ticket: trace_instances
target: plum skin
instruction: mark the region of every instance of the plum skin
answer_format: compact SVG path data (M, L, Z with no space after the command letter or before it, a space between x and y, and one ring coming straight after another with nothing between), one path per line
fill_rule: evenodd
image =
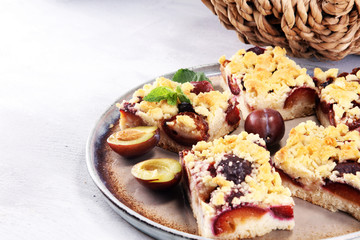
M165 158L161 158L157 159L151 159L140 162L133 166L131 173L139 183L146 187L156 191L160 191L167 190L177 185L180 181L182 177L182 168L181 164L177 161L173 159ZM159 173L151 178L146 180L146 176L141 176L142 171L146 172L147 171L151 172L151 171L159 169ZM161 180L161 168L166 169L167 173L172 177L170 179L166 178ZM164 165L159 167L162 163ZM152 165L150 164L155 163Z
M205 93L207 92L214 91L214 89L210 82L206 81L200 81L196 82L190 82L194 87L191 91L191 92L196 94L197 95L201 93Z
M284 135L285 131L285 126L284 121L280 113L273 109L268 108L264 109L259 109L252 112L248 115L245 121L245 131L250 133L259 134L259 136L265 140L267 147L272 146L280 142L280 141Z
M113 139L117 137L115 136L118 132L115 133L108 137L107 142L111 149L120 155L127 158L133 158L144 154L148 152L155 147L158 143L160 139L160 132L159 128L156 128L153 132L149 133L148 132L144 132L144 134L152 134L152 136L146 140L142 142L140 142L133 144L122 144L113 140ZM123 131L128 131L132 129L147 128L145 127L133 127L135 128L130 128L122 130Z
M293 205L285 205L273 206L269 208L262 208L255 205L244 205L242 206L225 211L218 215L213 224L213 231L214 235L219 235L225 233L231 233L236 229L234 219L237 218L237 221L243 221L247 219L257 219L268 213L272 214L274 218L282 220L289 220L294 218L293 209Z

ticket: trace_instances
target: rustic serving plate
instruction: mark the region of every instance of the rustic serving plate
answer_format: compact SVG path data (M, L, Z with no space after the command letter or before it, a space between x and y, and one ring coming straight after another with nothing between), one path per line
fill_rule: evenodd
M115 101L105 112L97 122L88 139L86 150L86 158L88 170L94 182L104 195L106 200L115 211L136 228L157 239L206 239L197 235L196 222L186 198L180 186L166 192L154 192L139 184L133 177L130 172L133 165L145 159L166 157L178 159L178 155L157 147L147 154L135 159L125 159L112 151L106 142L107 137L114 132L119 130L118 122L119 118L119 112L115 104L131 97L135 88ZM360 222L345 213L340 212L334 213L302 200L295 198L295 206L294 210L296 226L292 231L274 231L258 239L334 239L355 239L360 238ZM218 63L192 68L192 70L205 73L211 79L217 89L219 85L220 75ZM317 121L315 115L285 122L286 128L285 136L279 145L284 146L290 129L303 121L310 120ZM243 130L243 119L239 128L232 134L236 134ZM170 79L174 73L163 75Z

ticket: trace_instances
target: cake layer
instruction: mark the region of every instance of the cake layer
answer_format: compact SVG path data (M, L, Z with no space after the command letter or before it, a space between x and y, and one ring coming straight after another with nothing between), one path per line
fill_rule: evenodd
M342 73L338 75L338 69L330 69L324 72L320 68L315 68L314 73L314 79L318 88L318 102L316 110L317 117L322 125L326 126L331 125L336 126L339 124L346 124L350 130L358 129L360 126L360 72L359 68L355 68L351 73Z
M306 116L314 113L316 92L315 84L310 76L306 73L306 69L299 66L292 60L286 56L286 50L279 47L268 47L259 52L260 48L256 47L248 50L240 50L228 60L224 56L219 59L221 66L221 70L224 81L224 87L235 96L240 104L240 109L244 120L250 112L258 109L271 108L280 112L285 120Z
M300 198L312 203L320 206L333 212L341 211L349 213L358 220L360 221L360 204L353 201L343 196L341 196L321 187L315 189L309 190L297 185L290 181L283 179L283 185L287 187L291 190L292 196ZM359 191L354 188L354 195L359 195ZM353 198L354 200L358 200L357 198Z
M331 126L326 128L322 126L317 126L315 122L310 121L299 124L299 125L291 130L285 146L276 153L274 157L274 164L282 177L283 182L290 188L292 195L321 206L332 211L344 211L352 215L359 220L360 212L360 135L359 131L350 131L346 125L340 123L337 127Z
M118 104L121 113L120 122L121 129L142 125L157 126L160 130L160 140L158 146L168 150L176 152L190 148L199 141L210 141L216 138L224 136L236 129L240 121L240 114L237 101L231 98L230 93L222 93L218 91L214 91L209 83L195 82L180 83L161 77L156 80L154 84L147 84L141 89L135 91L131 99Z
M265 148L265 142L257 135L242 132L238 135L226 136L210 142L199 142L189 150L180 152L180 158L185 171L185 186L194 215L197 221L199 234L206 237L220 239L235 239L260 236L276 229L292 229L294 225L293 210L294 203L290 195L290 191L282 186L280 176L270 164L270 154Z

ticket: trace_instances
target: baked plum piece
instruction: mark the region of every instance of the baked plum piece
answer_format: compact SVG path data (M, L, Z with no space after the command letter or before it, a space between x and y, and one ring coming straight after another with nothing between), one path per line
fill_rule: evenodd
M343 211L349 213L360 221L360 133L357 131L349 131L349 128L344 124L338 124L336 127L330 126L326 128L322 126L317 126L315 122L311 121L307 121L300 124L291 130L286 145L275 154L273 161L283 180L284 185L291 189L292 195L303 199L332 211Z
M180 158L184 171L184 179L183 184L186 191L195 217L198 225L198 233L204 237L220 239L231 239L250 238L263 235L277 229L291 230L294 226L293 202L289 189L282 186L280 176L270 164L270 153L266 150L265 141L257 135L248 133L244 131L237 135L229 135L210 142L200 141L190 149L180 152Z
M318 87L318 99L316 109L316 114L320 122L323 126L327 126L331 125L336 126L341 123L347 125L350 130L360 130L360 69L356 68L350 73L342 73L338 74L338 69L330 69L324 72L317 67L314 71L314 79Z
M307 74L307 70L299 66L292 60L286 56L286 50L279 47L267 47L266 49L258 47L254 47L247 50L240 50L228 60L224 55L219 60L220 68L224 81L224 88L228 90L236 99L239 103L241 112L244 119L253 111L268 108L276 110L281 114L284 120L310 115L314 113L316 96L316 88L313 79Z
M215 90L210 82L206 81L191 81L183 83L176 82L160 76L153 84L146 84L142 88L135 91L131 99L118 104L121 113L120 122L120 126L122 130L130 127L140 126L154 126L159 128L160 134L160 138L158 146L171 151L176 152L186 149L190 149L190 147L200 141L210 141L228 134L238 127L240 120L240 113L238 103L228 92L223 93Z

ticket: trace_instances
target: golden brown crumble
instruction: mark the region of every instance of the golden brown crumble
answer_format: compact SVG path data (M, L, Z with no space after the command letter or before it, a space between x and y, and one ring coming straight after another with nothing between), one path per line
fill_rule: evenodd
M309 187L313 186L323 185L326 178L333 180L340 181L334 178L334 167L339 163L350 161L360 162L360 135L358 131L348 131L348 127L344 124L340 124L336 127L332 126L325 128L322 126L317 126L315 122L311 121L301 123L291 130L285 146L275 154L274 158L275 166L281 169L291 177ZM360 189L360 174L344 174L341 181L345 182Z

